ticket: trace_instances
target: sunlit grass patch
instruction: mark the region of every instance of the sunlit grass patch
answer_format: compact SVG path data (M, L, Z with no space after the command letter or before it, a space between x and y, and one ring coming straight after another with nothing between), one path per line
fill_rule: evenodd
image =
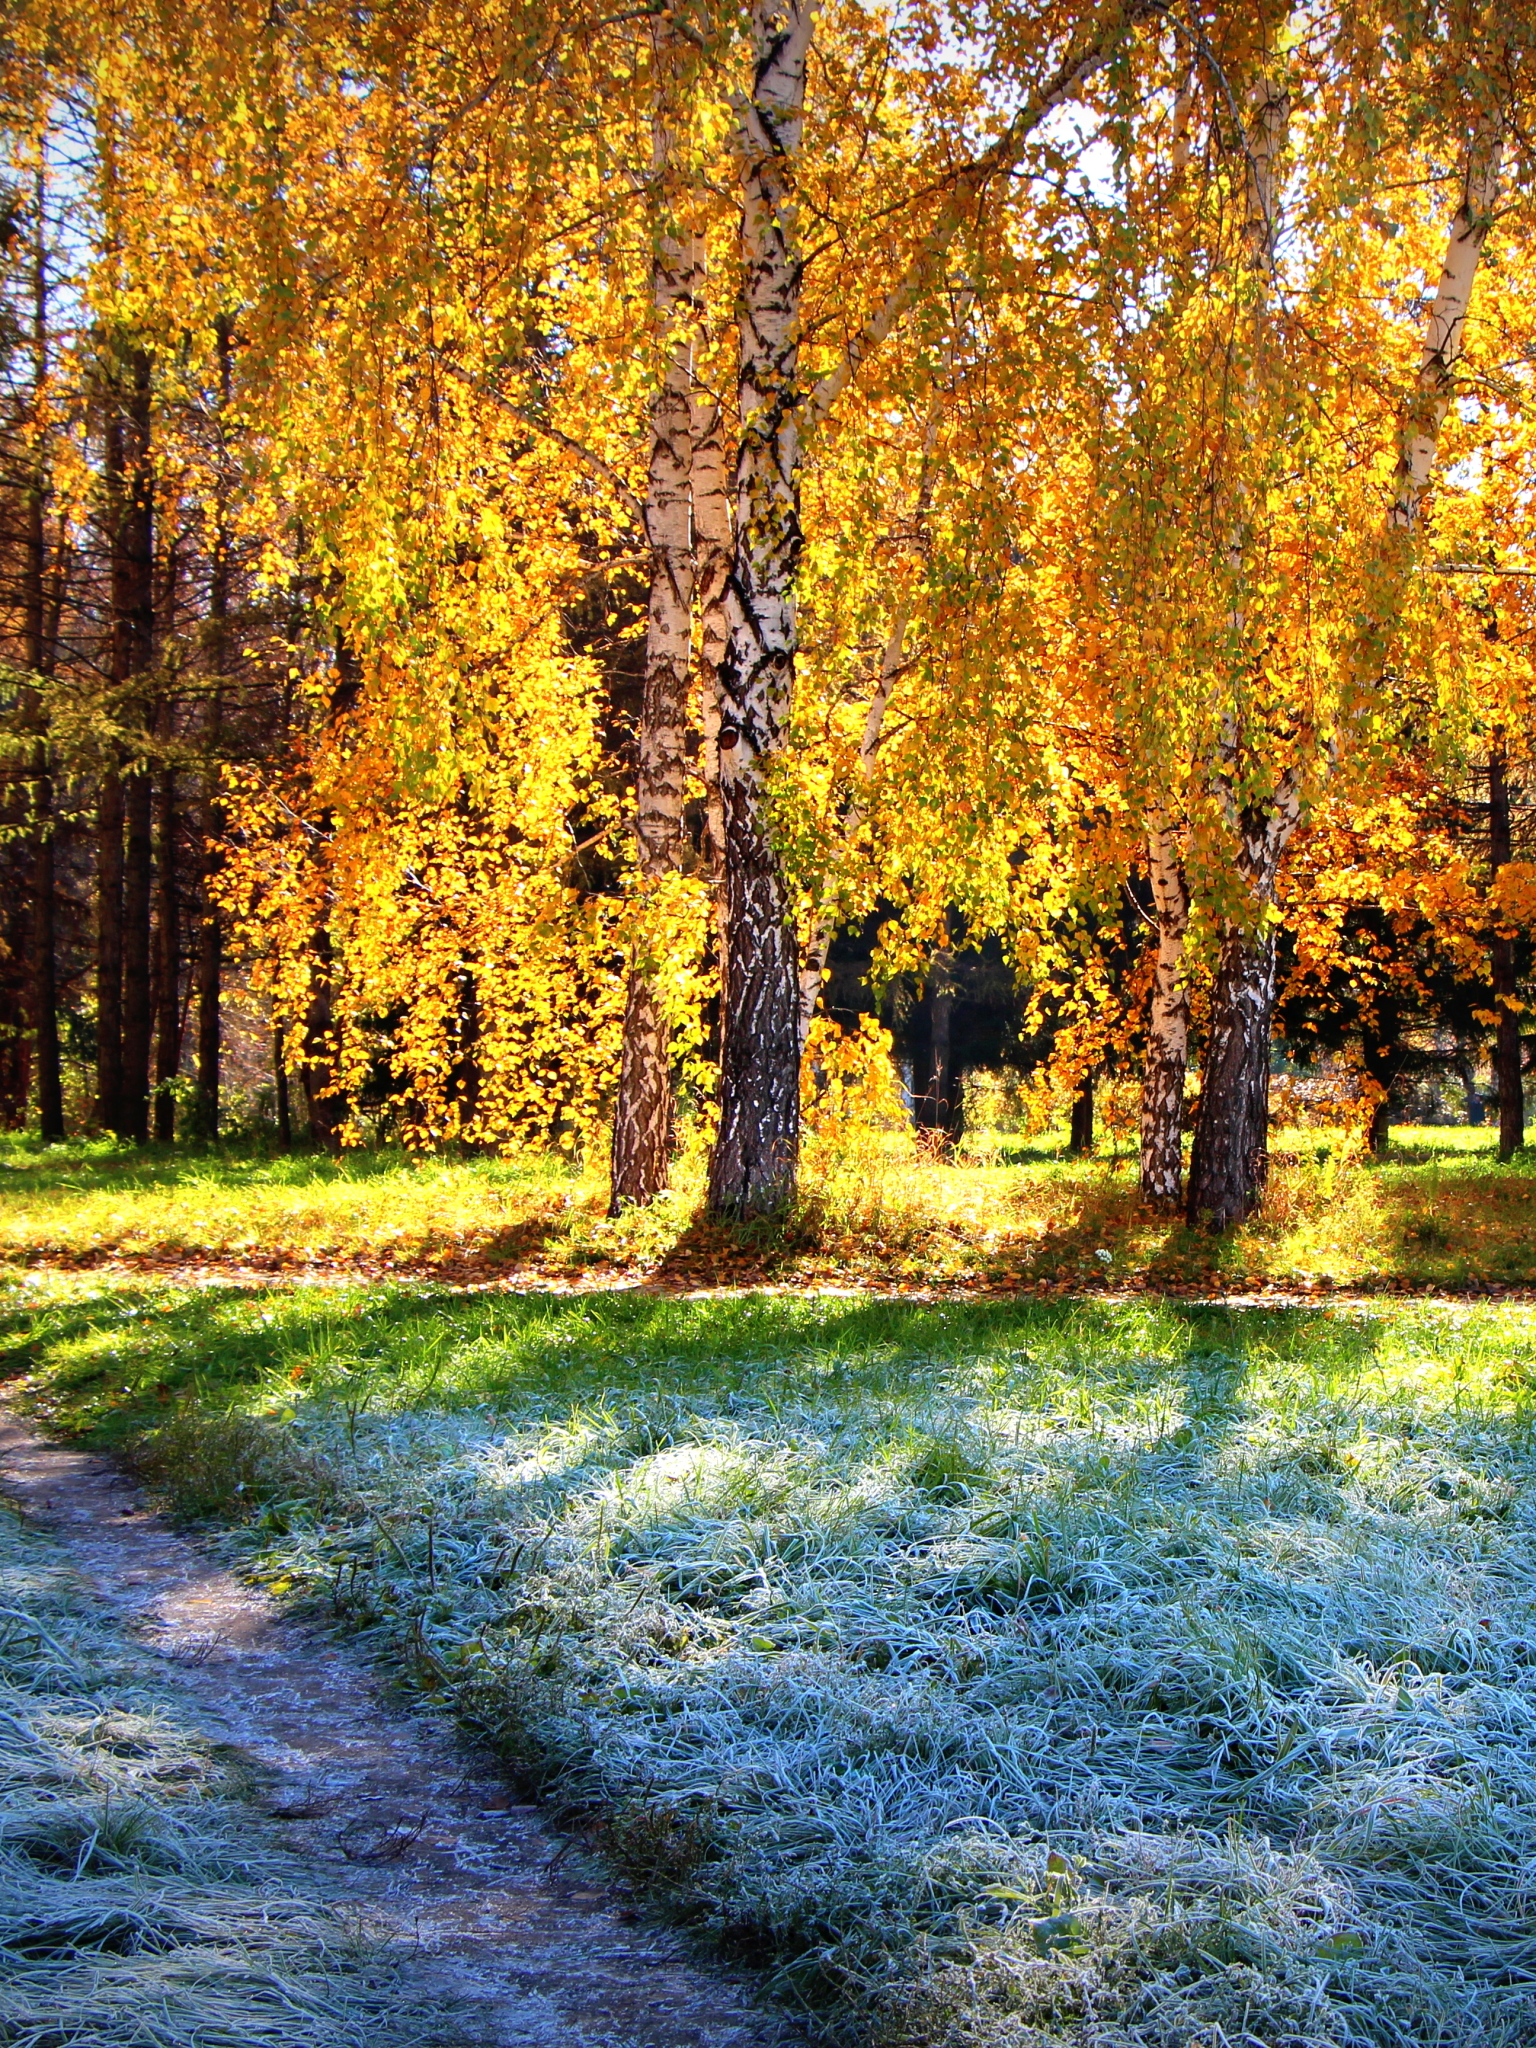
M1277 1132L1265 1206L1251 1222L1219 1241L1140 1207L1133 1160L1124 1148L1086 1162L1062 1158L1057 1138L965 1148L954 1158L926 1151L901 1132L813 1133L807 1143L800 1208L787 1231L728 1232L700 1224L704 1158L696 1138L675 1170L673 1191L652 1207L609 1218L603 1162L573 1163L532 1151L502 1161L359 1153L335 1161L310 1154L131 1150L97 1142L47 1149L16 1139L0 1147L0 1258L86 1262L105 1259L434 1273L463 1278L515 1273L567 1284L643 1277L684 1288L770 1278L788 1284L993 1290L1197 1289L1245 1282L1441 1286L1536 1282L1536 1181L1527 1158L1500 1167L1490 1132L1428 1129L1401 1133L1386 1161L1359 1160L1326 1134Z
M516 1767L691 1919L773 1967L782 1993L839 2035L918 2048L1048 2042L1154 2048L1226 2036L1253 2042L1513 2047L1536 2036L1536 1947L1527 1929L1536 1843L1536 1582L1531 1419L1536 1330L1526 1310L1426 1306L1367 1312L734 1297L458 1297L414 1287L236 1294L114 1289L79 1280L36 1282L29 1332L38 1393L63 1419L135 1430L153 1467L189 1509L238 1518L254 1569L348 1621L495 1737Z

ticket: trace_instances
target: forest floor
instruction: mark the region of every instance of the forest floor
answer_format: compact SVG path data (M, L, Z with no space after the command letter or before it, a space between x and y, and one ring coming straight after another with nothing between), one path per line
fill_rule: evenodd
M413 1158L394 1152L357 1152L340 1160L246 1148L136 1150L89 1142L51 1149L13 1138L0 1148L0 1261L157 1273L408 1275L448 1284L561 1290L641 1286L655 1291L770 1286L997 1295L1157 1294L1260 1297L1393 1292L1536 1295L1536 1149L1500 1166L1491 1129L1402 1128L1384 1160L1363 1159L1323 1133L1277 1133L1265 1205L1251 1222L1220 1240L1149 1213L1138 1202L1133 1159L1124 1150L1080 1163L1063 1158L1059 1133L1032 1140L982 1133L951 1158L924 1155L903 1135L874 1132L833 1148L811 1140L800 1208L787 1231L718 1231L698 1221L702 1163L695 1151L680 1163L675 1191L649 1209L609 1219L603 1171L534 1152L508 1160Z
M1461 1300L1242 1305L1173 1299L917 1300L793 1291L475 1290L347 1275L247 1286L31 1268L7 1281L2 1329L15 1401L60 1435L129 1454L178 1515L215 1526L241 1574L465 1721L609 1870L733 1956L753 1960L806 2031L878 2048L1527 2048L1536 2037L1536 1308Z

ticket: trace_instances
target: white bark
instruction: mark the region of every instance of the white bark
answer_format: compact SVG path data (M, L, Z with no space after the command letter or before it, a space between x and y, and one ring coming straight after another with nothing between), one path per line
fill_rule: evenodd
M696 389L694 405L692 487L695 553L695 587L699 621L697 664L700 711L705 814L704 847L722 976L727 956L725 873L725 824L720 782L720 673L728 651L729 635L726 601L732 567L733 528L721 406L712 396Z
M694 570L692 514L694 340L703 255L698 237L679 229L674 218L676 144L671 86L672 30L663 18L652 28L657 90L653 117L652 312L663 372L651 404L645 524L651 567L642 711L637 737L636 830L641 895L682 865ZM631 965L612 1147L611 1208L649 1201L666 1186L674 1129L669 1028L644 963L638 956Z
M788 891L768 818L765 765L782 746L791 701L797 643L795 585L801 549L798 390L802 264L797 237L794 193L813 0L754 0L750 20L755 75L742 123L742 290L738 379L740 416L733 571L726 588L727 644L719 675L718 781L724 830L727 945L724 967L719 1130L710 1165L709 1210L723 1220L782 1214L794 1197L799 1145L799 1067L797 949Z
M1437 456L1441 429L1452 397L1478 265L1498 201L1505 136L1502 115L1485 115L1477 124L1468 146L1461 203L1452 225L1438 287L1427 317L1424 349L1412 396L1404 408L1399 430L1397 463L1389 528L1409 531L1416 523Z

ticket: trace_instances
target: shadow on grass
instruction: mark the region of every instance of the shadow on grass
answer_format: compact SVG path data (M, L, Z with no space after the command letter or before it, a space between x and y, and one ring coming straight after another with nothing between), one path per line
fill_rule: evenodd
M1380 1333L1374 1320L1300 1308L1225 1308L1186 1303L828 1301L827 1297L749 1295L686 1300L625 1290L570 1297L510 1293L473 1297L410 1285L199 1290L106 1283L35 1304L19 1288L0 1304L0 1375L36 1374L45 1407L62 1426L109 1445L130 1441L187 1401L199 1407L266 1403L276 1413L299 1393L363 1405L532 1407L549 1414L584 1403L636 1397L904 1406L916 1396L1030 1402L1047 1385L1110 1401L1163 1386L1212 1426L1236 1414L1249 1353L1359 1370L1374 1356Z

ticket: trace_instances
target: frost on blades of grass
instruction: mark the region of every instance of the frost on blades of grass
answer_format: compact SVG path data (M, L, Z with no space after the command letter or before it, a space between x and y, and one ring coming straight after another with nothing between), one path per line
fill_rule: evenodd
M279 1860L251 1842L251 1815L233 1800L227 1768L148 1676L145 1659L100 1618L51 1545L7 1519L0 1526L0 2041L8 2048L356 2048L425 2037L397 2007L397 1987L318 1901L295 1890Z
M332 1603L473 1719L570 1814L601 1826L611 1850L730 1947L770 1961L782 1993L835 2034L896 2048L1174 2048L1242 2041L1265 2048L1515 2048L1536 2038L1536 1554L1524 1369L1421 1318L1361 1358L1160 1350L1162 1325L1125 1316L1121 1344L1074 1352L1069 1319L1054 1344L837 1378L821 1360L702 1375L695 1360L603 1398L536 1393L453 1410L347 1404L340 1381L268 1413L190 1412L162 1432L152 1459L189 1505L252 1508L249 1542L272 1580Z

